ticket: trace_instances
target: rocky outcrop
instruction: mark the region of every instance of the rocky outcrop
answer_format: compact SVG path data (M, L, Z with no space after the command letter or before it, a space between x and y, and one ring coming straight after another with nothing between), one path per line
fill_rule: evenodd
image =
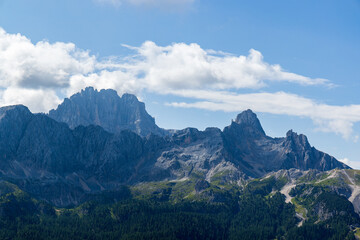
M277 171L281 169L289 169L294 168L302 170L315 169L325 171L336 168L349 168L348 166L338 161L333 157L316 149L310 145L305 135L299 135L291 130L287 134L285 138L273 138L266 136L256 116L250 109L237 116L236 121L232 122L230 126L226 127L223 132L224 146L232 162L238 164L243 171L248 175L254 177L260 177L269 172L273 171Z
M23 133L27 127L33 116L26 106L19 105L14 106L9 106L0 108L0 159L6 159L11 158L15 155ZM0 165L4 163L3 161L0 161Z
M57 121L66 123L73 129L78 126L97 125L112 133L117 133L125 129L133 131L141 136L146 136L152 133L162 136L166 134L166 131L160 128L155 124L155 120L146 112L144 103L138 101L138 99L133 94L125 94L120 98L115 90L110 89L98 91L89 86L88 88L64 100L56 109L49 112L49 116Z
M286 169L295 168L303 170L311 169L315 169L323 171L331 170L336 168L345 169L350 168L346 165L338 161L333 157L310 146L306 136L302 134L299 135L291 130L286 134L286 138L283 139L282 145L283 149L282 153L285 158L281 166L282 169Z
M254 113L249 109L245 111L244 111L240 114L238 114L234 123L237 123L231 126L234 128L234 127L238 129L237 133L244 137L244 136L249 137L256 138L260 138L265 136L265 133L256 114Z

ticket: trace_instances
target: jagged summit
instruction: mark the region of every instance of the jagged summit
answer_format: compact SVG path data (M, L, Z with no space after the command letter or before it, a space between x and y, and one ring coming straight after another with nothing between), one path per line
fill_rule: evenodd
M126 101L131 102L139 102L138 98L134 95L133 94L125 93L124 93L121 98Z
M229 154L241 164L241 169L248 175L254 177L262 176L272 169L271 171L283 169L289 169L294 168L303 170L316 169L323 171L329 170L335 168L349 168L348 166L338 161L333 157L316 149L310 145L306 136L302 134L298 134L291 130L287 132L286 137L280 138L273 138L266 135L255 113L250 110L246 110L238 115L235 121L232 122L230 126L224 128L223 135L225 144L225 148Z
M257 116L252 110L248 109L237 115L235 122L240 125L247 126L245 127L250 127L256 130L260 133L264 135L265 135L265 133L263 129Z
M249 136L257 138L261 138L266 136L266 135L257 116L253 111L249 109L244 111L237 115L236 119L232 123L232 124L224 129L225 131L230 130L230 131L235 133L240 137L245 136Z
M30 113L30 111L26 106L19 104L21 105L15 105L5 106L0 108L0 119L6 114L10 112L14 112L21 114L21 113L24 114Z
M133 94L125 94L121 97L113 90L99 90L89 87L67 99L48 115L42 114L33 114L24 106L20 105L0 108L0 176L18 183L26 191L59 206L65 206L69 204L79 204L86 194L115 189L122 184L132 184L190 178L194 175L208 182L219 181L225 183L237 183L252 177L261 177L273 171L295 168L301 170L314 169L324 171L336 168L345 169L349 167L327 154L319 151L310 145L305 135L295 133L291 129L284 138L273 138L266 135L255 113L249 110L240 113L232 123L222 131L217 128L207 128L204 132L194 128L179 130L165 136L166 131L156 126L154 119L145 111L145 104L141 102Z
M14 105L10 106L0 107L0 141L4 139L4 136L5 132L10 136L14 133L18 132L21 128L29 122L32 117L32 113L30 111L26 106L22 105Z
M304 134L298 134L292 130L289 130L286 134L286 140L289 142L291 142L299 146L303 146L301 147L307 149L311 148L310 144L307 138Z
M258 121L257 116L251 109L248 109L238 114L236 118L235 122L239 124L243 123L250 124L255 122Z
M81 125L85 126L92 125L99 125L109 132L116 133L126 129L133 131L142 136L146 136L152 133L163 136L166 132L155 124L155 120L145 111L145 104L139 101L135 95L129 94L125 94L121 97L119 97L116 91L111 89L103 89L99 91L91 87L87 87L79 93L75 94L69 98L65 99L62 104L60 104L56 110L51 110L48 116L60 122L64 122L68 124L71 129Z

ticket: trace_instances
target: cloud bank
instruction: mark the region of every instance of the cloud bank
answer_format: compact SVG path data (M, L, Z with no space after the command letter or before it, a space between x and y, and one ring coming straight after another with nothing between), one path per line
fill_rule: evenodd
M238 56L217 51L204 49L197 44L174 43L167 46L159 46L149 40L138 47L124 46L131 49L135 52L123 59L111 58L100 60L88 51L77 48L73 43L50 43L46 40L35 43L20 34L9 34L0 28L0 105L25 104L34 112L46 112L58 105L63 96L69 96L88 86L92 86L98 89L111 88L116 89L120 95L125 92L141 94L142 90L164 95L173 95L185 98L187 102L172 102L167 104L176 107L204 109L214 111L238 112L250 108L258 112L304 117L312 119L317 129L321 131L337 133L348 139L353 136L353 125L360 121L360 105L348 105L342 106L330 105L306 98L298 94L281 91L273 92L264 92L266 86L270 86L275 83L285 83L311 87L315 86L328 87L334 86L327 79L313 78L283 70L280 65L267 63L260 52L252 49L247 56L242 55ZM253 93L239 93L249 90Z

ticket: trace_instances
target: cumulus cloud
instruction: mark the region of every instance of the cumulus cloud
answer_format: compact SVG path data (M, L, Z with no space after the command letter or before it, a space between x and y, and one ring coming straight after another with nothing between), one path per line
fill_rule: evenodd
M96 60L94 56L90 56L88 52L76 48L74 44L70 43L65 43L59 42L52 44L46 41L41 41L34 44L27 38L19 34L9 34L0 28L0 87L6 88L10 86L28 88L42 88L65 87L68 85L68 79L74 74L87 74L94 71Z
M0 105L25 104L34 112L46 112L56 106L64 96L69 96L88 86L92 86L98 89L113 88L120 94L127 92L139 95L144 90L160 94L169 94L183 97L187 99L186 103L182 102L173 102L167 104L176 107L205 109L215 111L226 111L237 112L250 108L257 112L262 112L311 118L319 131L334 132L348 138L352 136L353 125L360 121L360 105L339 106L322 103L302 96L281 91L273 92L264 92L264 87L269 86L275 82L283 82L311 87L316 86L331 87L332 83L325 79L304 76L284 70L280 65L267 63L261 53L251 48L248 55L235 55L212 50L205 50L197 44L174 43L168 46L159 46L149 41L138 47L126 46L135 52L123 59L115 58L100 60L85 50L80 49L71 43L50 43L46 40L35 43L20 34L9 34L0 28ZM239 93L250 89L253 93Z
M133 59L130 66L124 66L128 68L145 74L145 80L150 88L166 90L169 89L195 89L204 88L215 89L248 88L257 89L265 86L270 82L289 82L304 85L323 85L332 86L327 80L318 78L314 79L282 70L281 65L272 65L265 62L261 53L253 49L250 50L248 56L236 56L213 51L214 50L207 51L203 49L197 44L193 44L175 43L169 46L164 47L158 46L154 43L149 41L137 48L129 47L138 53L138 58Z
M76 74L80 74L84 76L95 71L97 62L95 56L90 56L88 51L80 50L72 43L67 43L59 42L51 44L45 40L34 44L27 38L19 34L9 34L0 28L0 105L20 104L20 103L28 105L32 111L45 111L55 106L59 102L59 98L55 90L62 89L69 87L69 79Z
M9 87L4 90L0 90L0 106L5 106L10 105L21 104L25 105L29 107L31 111L36 112L43 112L46 110L55 108L59 104L61 103L62 99L60 99L54 90L50 89L31 89L15 87Z

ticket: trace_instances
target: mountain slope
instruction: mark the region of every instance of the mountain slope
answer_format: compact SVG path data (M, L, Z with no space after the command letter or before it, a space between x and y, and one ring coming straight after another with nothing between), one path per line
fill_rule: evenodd
M99 194L91 200L74 208L66 209L55 208L45 203L32 198L15 186L6 182L0 182L0 239L7 239L229 239L243 239L247 240L262 239L354 239L354 227L358 225L360 219L351 208L351 204L345 199L335 194L322 192L309 203L315 214L320 211L322 217L326 216L326 219L316 217L308 220L300 227L294 205L285 202L284 196L277 192L269 196L264 195L258 190L259 185L270 185L278 181L273 177L258 181L254 180L242 190L238 189L227 195L228 201L213 203L206 200L214 197L215 193L227 192L209 184L204 191L195 194L206 198L196 200L192 198L177 202L173 202L165 198L168 193L182 183L169 183L160 198L153 197L157 195L151 194L150 199L136 197L131 196L134 191L125 187L118 191L110 191Z
M249 175L253 177L260 177L269 172L284 169L296 168L301 170L316 169L324 171L336 168L349 168L348 166L338 161L333 157L310 146L306 136L297 134L290 130L287 134L285 138L273 138L266 136L256 116L251 110L247 110L237 116L236 121L232 122L230 126L226 127L223 132L224 146L233 162L237 162L243 165L242 169Z
M232 123L223 130L209 127L202 132L192 127L165 134L158 134L145 126L133 124L141 122L133 119L147 119L145 109L139 110L139 102L135 98L124 107L117 109L119 98L113 90L96 92L92 89L87 89L81 93L89 96L74 97L73 101L86 101L80 104L68 103L76 110L62 112L60 105L56 114L61 118L63 113L65 119L77 111L89 112L85 123L69 127L67 123L57 121L44 114L32 114L24 105L0 107L0 226L0 238L30 238L39 239L51 236L56 240L62 232L61 239L90 238L97 239L127 237L132 240L137 237L158 239L167 238L171 233L174 240L192 237L215 239L263 239L354 239L354 232L360 233L360 172L351 169L331 156L316 149L310 145L305 135L295 133L291 130L282 138L272 138L267 136L255 113L249 110L240 113ZM104 107L100 104L114 106L114 114L108 109L101 114L91 115ZM103 97L109 95L115 99L91 100L89 104L85 99ZM98 235L94 236L87 230L97 226ZM112 133L92 121L96 121L102 125L114 128ZM131 120L124 120L122 126L116 123L130 116ZM146 226L141 233L134 226ZM69 210L52 207L75 207ZM74 117L79 122L81 114ZM143 136L137 134L137 128Z
M325 194L334 194L342 198L345 205L353 204L352 205L349 210L342 210L345 212L353 212L360 213L360 171L351 169L335 169L328 171L323 171L313 170L303 171L296 169L292 169L288 170L281 170L277 172L269 174L262 179L273 178L283 182L279 191L286 196L286 202L289 202L295 205L298 215L305 220L316 217L316 219L323 221L328 219L335 215L341 213L328 210L324 211L322 204L319 204L318 197ZM332 206L334 208L334 202Z

